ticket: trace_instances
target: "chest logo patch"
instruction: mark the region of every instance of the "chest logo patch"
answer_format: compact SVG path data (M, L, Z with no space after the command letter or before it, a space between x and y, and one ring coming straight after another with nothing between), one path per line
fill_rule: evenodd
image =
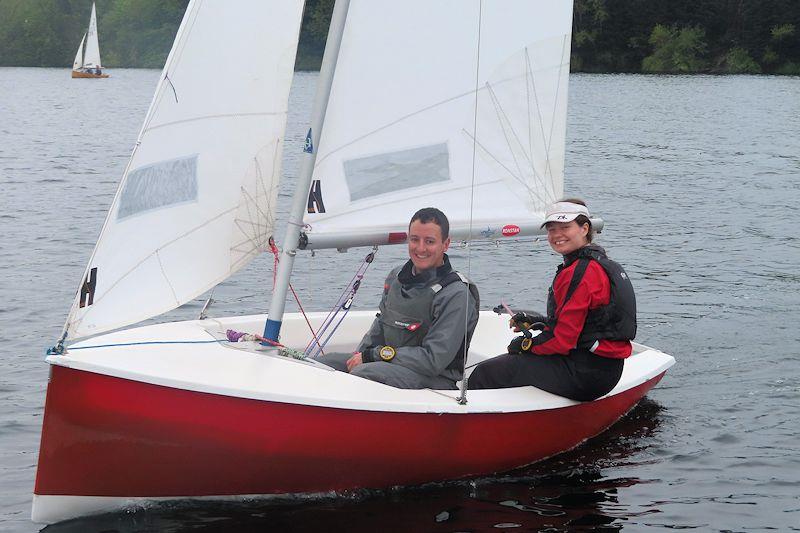
M412 332L418 330L421 325L422 324L418 322L414 323L410 323L398 321L395 321L394 324L407 330Z

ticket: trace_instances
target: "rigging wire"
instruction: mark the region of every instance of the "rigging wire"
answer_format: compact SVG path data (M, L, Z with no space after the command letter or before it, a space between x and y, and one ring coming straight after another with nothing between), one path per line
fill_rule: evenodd
M305 350L306 357L314 357L320 354L324 355L323 348L330 340L347 315L351 307L364 276L369 266L373 261L378 249L378 245L374 245L371 252L367 255L353 277L340 295L338 300L331 309L317 332L321 338L328 330L332 326L331 330L324 339L321 344L317 341L317 348L313 347L314 342L309 342ZM341 317L333 324L337 316L343 310L344 312Z
M466 247L467 251L467 268L468 278L471 274L471 250L469 243L472 239L474 210L475 168L477 147L476 143L477 135L478 106L481 46L482 11L483 1L478 2L478 22L475 79L475 92L472 139L473 137L471 180L469 214L469 233ZM465 284L464 290L467 303L465 314L464 347L464 354L462 366L462 375L461 388L458 403L464 406L467 402L467 386L468 380L466 375L468 352L468 345L469 307L470 289L469 284Z

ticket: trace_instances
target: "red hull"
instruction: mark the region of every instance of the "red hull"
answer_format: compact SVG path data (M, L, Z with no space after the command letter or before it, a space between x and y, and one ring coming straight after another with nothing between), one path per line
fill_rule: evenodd
M134 497L166 497L255 494L309 493L358 488L376 488L420 483L509 470L562 452L601 432L634 406L662 377L663 373L639 386L609 398L559 409L501 414L443 414L375 412L285 404L188 391L53 366L48 387L35 494Z

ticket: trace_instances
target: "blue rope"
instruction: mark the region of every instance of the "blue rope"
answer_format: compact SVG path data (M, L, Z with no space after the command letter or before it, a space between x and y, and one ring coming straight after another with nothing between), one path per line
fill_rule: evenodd
M191 341L150 341L127 343L96 345L92 346L68 347L66 351L75 350L101 348L127 346L150 345L184 344L202 344L231 342L227 340L218 340Z

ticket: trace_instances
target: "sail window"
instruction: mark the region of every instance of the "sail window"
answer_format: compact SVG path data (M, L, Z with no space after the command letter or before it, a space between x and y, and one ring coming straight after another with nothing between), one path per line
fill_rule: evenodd
M119 208L117 214L118 221L136 214L172 205L196 200L198 192L197 173L197 154L189 157L164 161L138 168L129 173L120 197Z
M417 148L380 154L344 162L344 171L350 194L350 200L354 201L392 192L450 180L448 144L442 143Z

